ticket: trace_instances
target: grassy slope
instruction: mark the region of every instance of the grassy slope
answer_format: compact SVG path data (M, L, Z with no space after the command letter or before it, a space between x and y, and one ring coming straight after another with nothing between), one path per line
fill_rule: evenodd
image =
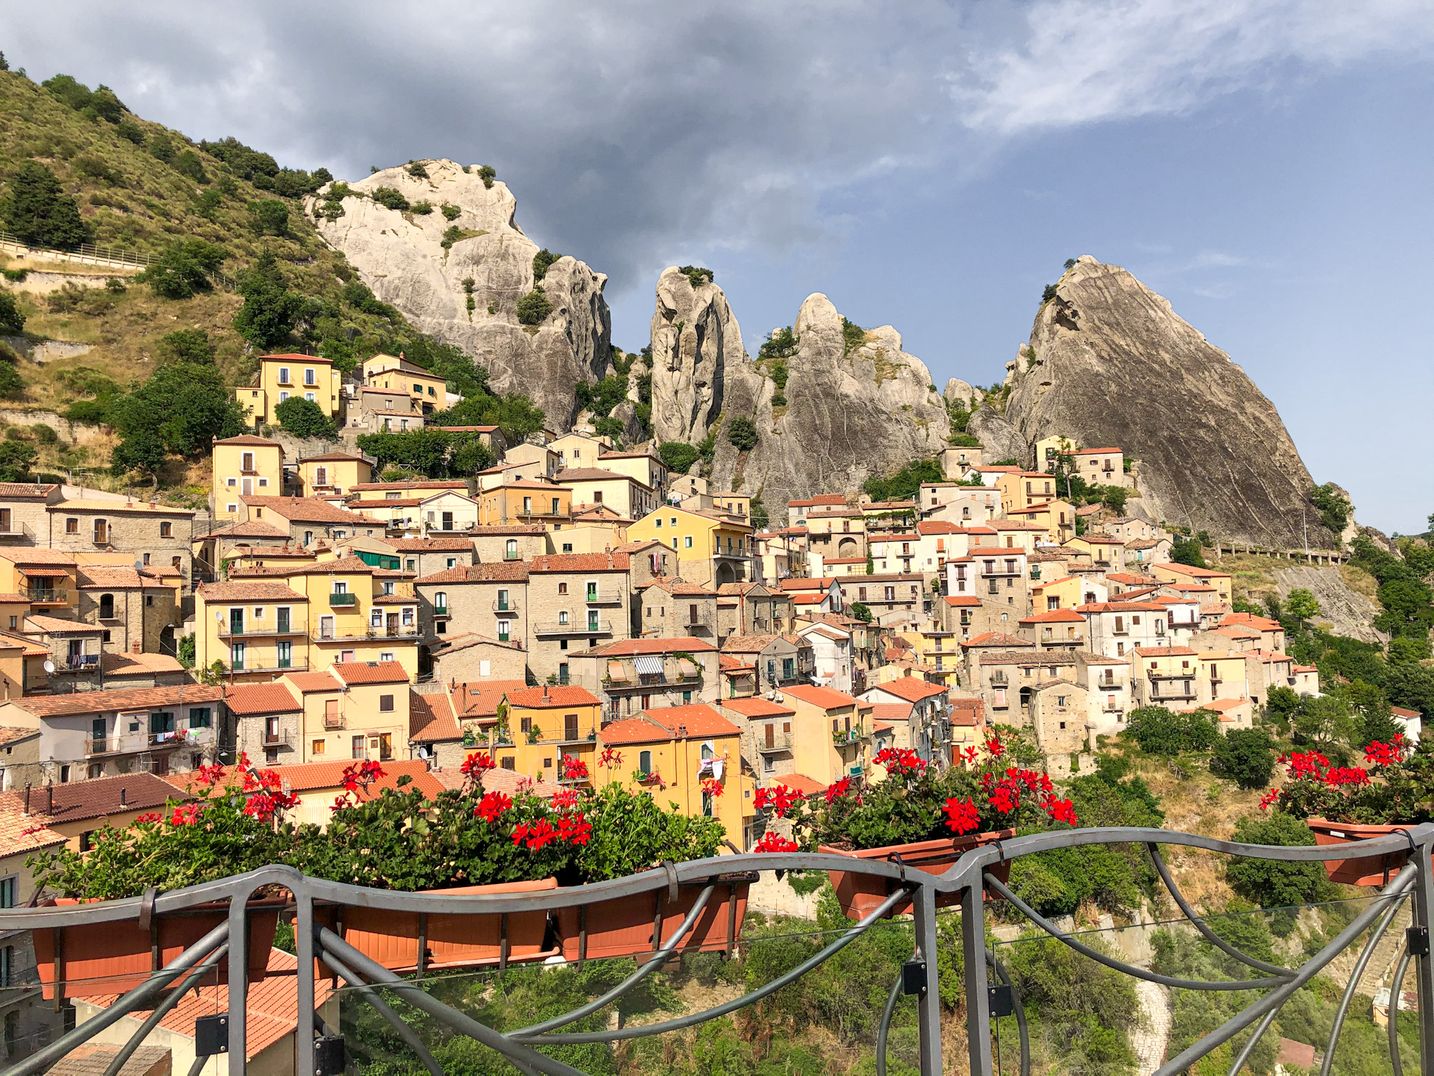
M223 271L232 277L255 260L266 245L274 250L293 290L337 304L343 283L354 276L341 255L324 245L298 200L290 200L290 238L258 237L249 224L249 202L274 196L237 179L209 220L198 211L197 198L226 172L221 164L171 130L176 152L191 147L199 155L212 182L203 187L120 135L117 126L79 114L21 75L0 72L0 183L27 159L38 159L56 174L67 193L76 199L98 242L153 253L178 239L194 237L220 244L231 253ZM21 364L28 391L18 405L61 410L75 397L75 372L97 370L124 384L144 379L154 370L159 338L181 327L205 328L218 346L218 361L228 381L246 381L255 368L253 353L230 325L242 299L232 292L217 291L177 302L156 297L148 287L131 281L122 294L87 289L75 309L57 312L46 298L26 294L19 298L28 316L27 331L37 336L92 344L89 354L44 364ZM387 325L377 318L343 306L343 321L365 335L386 336ZM150 137L167 129L130 116Z

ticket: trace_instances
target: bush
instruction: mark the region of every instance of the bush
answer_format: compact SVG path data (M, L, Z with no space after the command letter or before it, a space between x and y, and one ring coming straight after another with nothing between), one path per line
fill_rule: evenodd
M543 280L549 267L564 255L551 251L546 248L542 248L533 256L532 265L534 281L535 285Z
M276 199L262 199L249 202L250 226L257 235L285 236L289 235L289 208L283 201Z
M175 330L161 338L158 345L162 356L168 361L181 362L203 365L212 365L215 358L215 347L205 330L194 328Z
M727 433L729 441L740 451L750 451L758 442L758 434L755 426L751 420L743 415L733 419L728 425Z
M74 199L65 194L53 172L38 162L26 161L11 178L8 191L0 209L8 229L28 244L67 250L74 249L91 238L89 228L81 217Z
M1325 527L1337 536L1341 533L1348 524L1350 509L1349 500L1332 484L1328 483L1314 487L1310 492L1309 499L1311 504L1316 508Z
M149 151L156 159L166 163L173 161L175 154L173 142L167 131L159 131L152 136L149 142Z
M697 448L685 442L670 441L661 443L658 447L658 457L669 470L675 474L685 474L698 459L700 454Z
M431 214L433 210L432 202L421 200L411 204L410 211L412 214L421 216Z
M26 317L19 307L13 294L7 291L0 291L0 334L16 335L23 332Z
M844 345L844 355L861 347L865 343L866 331L863 327L843 317L842 321Z
M1173 540L1171 557L1173 562L1190 566L1204 568L1209 567L1203 556L1202 546L1198 537L1176 535Z
M409 210L410 204L402 193L395 188L389 187L378 187L370 194L373 201L392 210L399 211Z
M245 301L234 318L235 329L246 339L260 349L268 349L289 340L304 306L303 298L287 289L287 283L272 252L266 249L252 268L242 274L238 287Z
M1226 879L1237 894L1267 909L1289 908L1323 899L1332 890L1325 869L1320 862L1285 862L1233 856L1226 864ZM1288 847L1312 846L1316 843L1313 834L1303 822L1284 812L1276 811L1267 816L1246 818L1237 823L1233 837L1238 842ZM1293 913L1277 917L1273 925L1283 934L1293 925Z
M16 399L22 396L24 391L24 384L18 369L13 363L6 361L0 361L0 398L11 399Z
M1276 754L1273 742L1265 729L1234 729L1219 738L1214 747L1209 768L1214 775L1234 781L1241 789L1265 788L1274 772Z
M205 184L209 183L209 178L198 155L191 149L186 148L177 154L170 163L176 171L200 184Z
M36 449L23 441L15 440L6 440L0 443L0 481L9 482L26 482L32 480L32 469L38 457Z
M133 469L152 474L169 454L194 457L208 452L212 439L237 435L244 430L243 417L220 373L214 366L177 362L161 366L142 386L127 396L119 397L110 404L107 417L123 440L114 453L114 471L121 474Z
M216 271L228 255L223 247L198 239L190 238L172 242L138 278L149 284L158 295L172 299L184 299L212 288L210 274Z
M1118 486L1104 486L1101 495L1101 503L1108 509L1118 515L1123 515L1126 509L1129 492L1126 488Z
M455 221L462 211L460 207L449 203L444 203L440 205L440 210L445 219L449 221Z
M699 266L686 265L680 267L679 271L686 276L693 288L713 283L716 276L710 268Z
M275 414L281 427L286 431L300 437L314 437L332 440L337 439L337 429L334 422L315 402L299 396L292 396L276 405Z
M488 165L480 165L477 172L485 187L490 190L493 186L496 178L496 170L492 167Z
M1145 753L1169 756L1174 756L1187 751L1206 751L1214 747L1219 740L1218 719L1212 712L1205 710L1177 714L1162 706L1147 706L1138 708L1130 712L1125 732Z
M910 500L916 496L922 483L943 481L944 476L938 459L912 461L892 475L884 477L873 476L864 482L862 488L874 501Z
M551 313L552 307L541 287L536 287L518 299L516 306L517 317L521 324L529 326L535 326L541 324Z
M407 166L405 170L411 177L426 179L430 177L423 163L418 161L411 161Z
M789 325L775 331L764 341L759 350L759 359L772 359L789 357L796 353L798 345L798 338ZM785 378L783 378L783 384L778 386L780 390L784 388Z

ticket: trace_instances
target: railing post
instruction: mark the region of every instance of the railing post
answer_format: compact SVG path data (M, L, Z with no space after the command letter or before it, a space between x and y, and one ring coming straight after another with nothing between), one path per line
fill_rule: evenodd
M298 966L296 984L297 1005L295 1042L296 1046L295 1073L305 1076L314 1072L314 1041L315 995L314 968L315 932L313 918L313 900L305 882L301 882L292 889L296 905L294 928Z
M1412 922L1414 931L1423 931L1422 951L1416 962L1416 979L1419 1011L1420 1045L1420 1070L1423 1076L1434 1076L1434 955L1430 951L1429 937L1434 931L1434 858L1434 840L1426 838L1419 843L1416 853L1416 875L1412 905ZM1390 1020L1395 1020L1399 998L1390 996ZM1411 937L1410 946L1414 948L1415 940Z
M987 1076L994 1071L991 1047L988 984L986 965L986 943L984 925L984 903L983 872L976 872L963 891L961 921L963 941L964 974L969 1066L972 1076Z
M942 1071L941 1019L940 1004L936 910L936 890L931 885L917 885L913 897L914 927L917 934L917 948L925 967L923 990L917 997L920 1052L920 1070L923 1076L938 1076Z
M253 890L246 890L231 897L228 913L229 928L228 977L228 1043L227 1072L232 1076L244 1076L247 1062L246 1033L247 972L249 947L247 905Z

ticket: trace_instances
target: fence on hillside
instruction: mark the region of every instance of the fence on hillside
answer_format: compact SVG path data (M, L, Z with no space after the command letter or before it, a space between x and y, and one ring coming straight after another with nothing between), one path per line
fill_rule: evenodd
M69 250L31 245L12 233L0 229L0 250L25 256L42 257L53 260L130 269L145 269L154 261L155 255L119 247L86 243Z

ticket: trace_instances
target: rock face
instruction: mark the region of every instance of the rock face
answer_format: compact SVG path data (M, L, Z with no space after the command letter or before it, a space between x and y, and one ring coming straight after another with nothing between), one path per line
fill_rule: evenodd
M1172 311L1170 304L1121 268L1084 256L1058 281L1055 296L1038 311L1025 355L1008 367L1009 396L1002 419L988 418L993 434L1008 424L1027 449L1040 437L1062 433L1087 446L1117 444L1140 462L1136 474L1144 508L1151 517L1262 545L1283 548L1304 545L1332 547L1336 544L1307 500L1313 482L1277 412L1240 367Z
M654 371L652 405L654 436L660 441L694 442L700 441L723 408L725 371L740 367L746 356L739 326L722 290L709 280L695 284L675 266L663 271L657 283L657 301L651 324L651 363Z
M803 303L792 328L797 342L788 356L754 361L743 354L739 327L719 287L709 283L693 289L685 277L669 269L659 281L657 307L653 320L652 417L657 439L699 442L711 431L716 442L711 477L715 487L758 494L774 520L783 519L787 500L820 492L857 490L867 477L891 472L913 460L937 455L945 444L950 427L944 402L922 360L903 352L900 334L888 325L867 331L860 342L848 342L841 314L824 294L812 294ZM742 452L729 440L730 423L739 416L751 419L759 435L756 447Z
M541 284L552 311L537 327L519 323L517 301L535 287L533 258L540 248L515 224L516 199L500 180L487 187L475 167L468 171L450 160L419 161L425 175L413 175L408 166L383 169L349 186L360 194L342 199L343 214L335 219L319 216L317 225L324 239L344 254L378 298L397 307L417 328L460 348L490 372L492 385L501 392L525 392L543 409L554 428L566 429L576 413L575 385L603 377L610 360L610 315L602 292L607 278L570 256L549 265ZM412 205L427 201L432 210L425 214L389 208L370 197L379 188L394 188ZM308 201L310 212L324 194ZM445 247L445 232L457 236Z

